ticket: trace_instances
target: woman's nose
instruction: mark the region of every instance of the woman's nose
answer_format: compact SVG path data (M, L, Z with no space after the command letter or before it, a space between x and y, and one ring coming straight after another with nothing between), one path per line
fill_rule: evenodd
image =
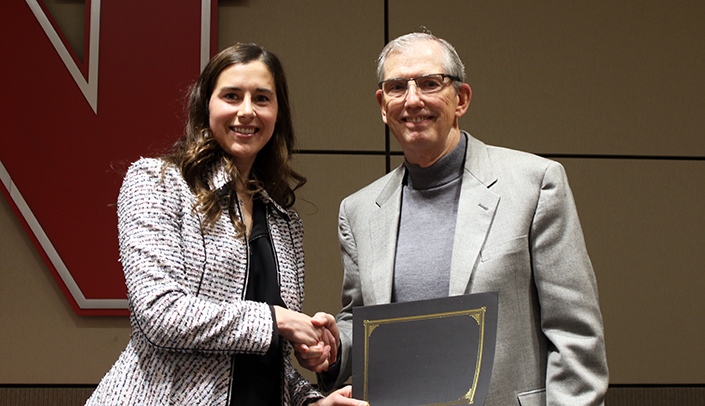
M254 115L254 111L253 106L252 99L250 95L245 95L243 101L240 106L238 113L239 116L249 117Z

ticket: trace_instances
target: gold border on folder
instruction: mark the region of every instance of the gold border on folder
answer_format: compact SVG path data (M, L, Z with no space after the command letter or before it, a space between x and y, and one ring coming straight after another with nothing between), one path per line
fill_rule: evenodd
M368 367L369 345L369 339L372 333L378 326L386 324L441 318L463 316L468 316L474 319L478 324L480 328L478 343L478 348L476 366L472 383L466 394L456 401L429 404L424 406L470 405L474 403L474 398L479 378L483 351L486 307L481 308L448 312L436 313L424 315L372 320L367 319L363 320L365 338L364 345L364 396L363 400L368 401Z

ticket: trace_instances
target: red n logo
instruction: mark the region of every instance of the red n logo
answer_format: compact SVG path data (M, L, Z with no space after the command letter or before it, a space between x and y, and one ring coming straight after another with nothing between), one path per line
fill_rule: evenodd
M195 79L214 47L216 0L182 2L125 0L106 2L91 0L85 2L84 50L82 60L76 57L41 0L8 0L0 13L1 41L4 63L0 65L3 81L0 145L0 188L15 208L51 270L78 314L127 314L124 282L118 258L115 206L122 175L112 168L129 163L142 155L159 153L180 137L184 123L183 102L187 88Z

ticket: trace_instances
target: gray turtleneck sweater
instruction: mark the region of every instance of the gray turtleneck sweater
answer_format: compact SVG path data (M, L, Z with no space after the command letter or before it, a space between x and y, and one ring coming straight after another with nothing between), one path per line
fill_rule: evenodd
M448 296L453 240L454 235L467 140L463 133L456 147L449 153L427 168L404 162L407 171L402 194L402 204L398 234L394 273L393 302L402 302L435 298Z

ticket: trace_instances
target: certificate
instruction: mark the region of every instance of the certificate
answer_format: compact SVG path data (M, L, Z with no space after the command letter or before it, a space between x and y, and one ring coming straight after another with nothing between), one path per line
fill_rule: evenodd
M353 308L353 397L367 401L373 406L396 405L482 405L487 395L494 356L496 337L498 292L490 292L428 300L359 307Z

